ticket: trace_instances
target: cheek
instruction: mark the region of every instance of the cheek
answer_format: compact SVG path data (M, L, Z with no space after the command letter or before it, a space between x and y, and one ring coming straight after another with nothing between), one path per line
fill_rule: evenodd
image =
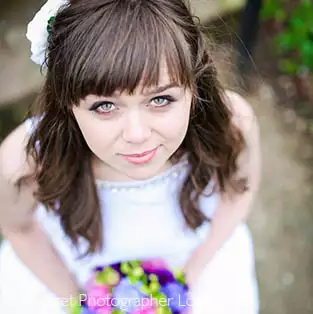
M112 137L112 128L108 129L103 122L93 118L89 113L84 113L78 112L74 114L79 127L86 142L90 149L95 153L99 152L103 148L108 147Z
M101 139L100 132L98 132L96 127L95 125L83 124L79 127L81 127L82 133L88 145L92 150L96 149L99 145L101 141L99 140Z
M176 141L182 141L186 134L189 122L190 110L190 106L185 104L177 104L177 107L173 108L173 110L160 121L159 129L159 133L165 138L169 140Z

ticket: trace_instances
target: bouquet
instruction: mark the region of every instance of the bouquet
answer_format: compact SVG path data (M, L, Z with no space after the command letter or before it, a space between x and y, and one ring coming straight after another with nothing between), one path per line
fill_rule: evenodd
M70 314L177 314L187 314L190 307L190 301L188 295L188 288L185 282L183 273L179 270L172 270L161 260L153 259L155 260L136 261L130 261L113 264L105 267L99 267L94 270L91 278L86 285L86 294L82 293L74 302L71 302L70 309Z

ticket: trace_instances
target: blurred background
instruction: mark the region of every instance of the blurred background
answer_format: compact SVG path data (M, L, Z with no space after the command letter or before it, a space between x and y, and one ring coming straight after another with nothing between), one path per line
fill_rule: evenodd
M306 314L313 313L313 244L313 207L312 170L313 148L312 144L313 116L313 0L191 0L191 8L210 33L216 44L214 49L217 60L221 66L221 76L225 78L225 82L242 93L253 106L260 122L263 156L263 178L260 192L249 222L255 241L255 251L261 301L261 314ZM43 78L38 67L29 60L29 44L25 37L26 25L43 3L43 0L0 0L0 142L14 128L23 121L29 106L35 98Z

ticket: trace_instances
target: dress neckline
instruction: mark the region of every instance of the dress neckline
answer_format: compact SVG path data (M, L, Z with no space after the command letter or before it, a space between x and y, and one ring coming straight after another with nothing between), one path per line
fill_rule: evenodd
M184 155L179 161L168 169L161 173L151 178L143 180L125 181L111 181L96 179L96 185L98 189L105 190L110 190L114 192L121 191L130 190L134 190L140 189L144 187L154 186L159 183L163 182L167 180L176 180L180 175L183 172L188 168L189 164L188 160L187 155Z

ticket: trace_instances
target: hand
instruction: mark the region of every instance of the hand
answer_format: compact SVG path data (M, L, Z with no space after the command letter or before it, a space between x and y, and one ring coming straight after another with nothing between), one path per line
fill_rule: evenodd
M190 289L192 289L196 284L204 268L207 264L208 263L210 258L206 246L202 244L197 247L192 253L189 259L184 267L185 278L186 282Z

